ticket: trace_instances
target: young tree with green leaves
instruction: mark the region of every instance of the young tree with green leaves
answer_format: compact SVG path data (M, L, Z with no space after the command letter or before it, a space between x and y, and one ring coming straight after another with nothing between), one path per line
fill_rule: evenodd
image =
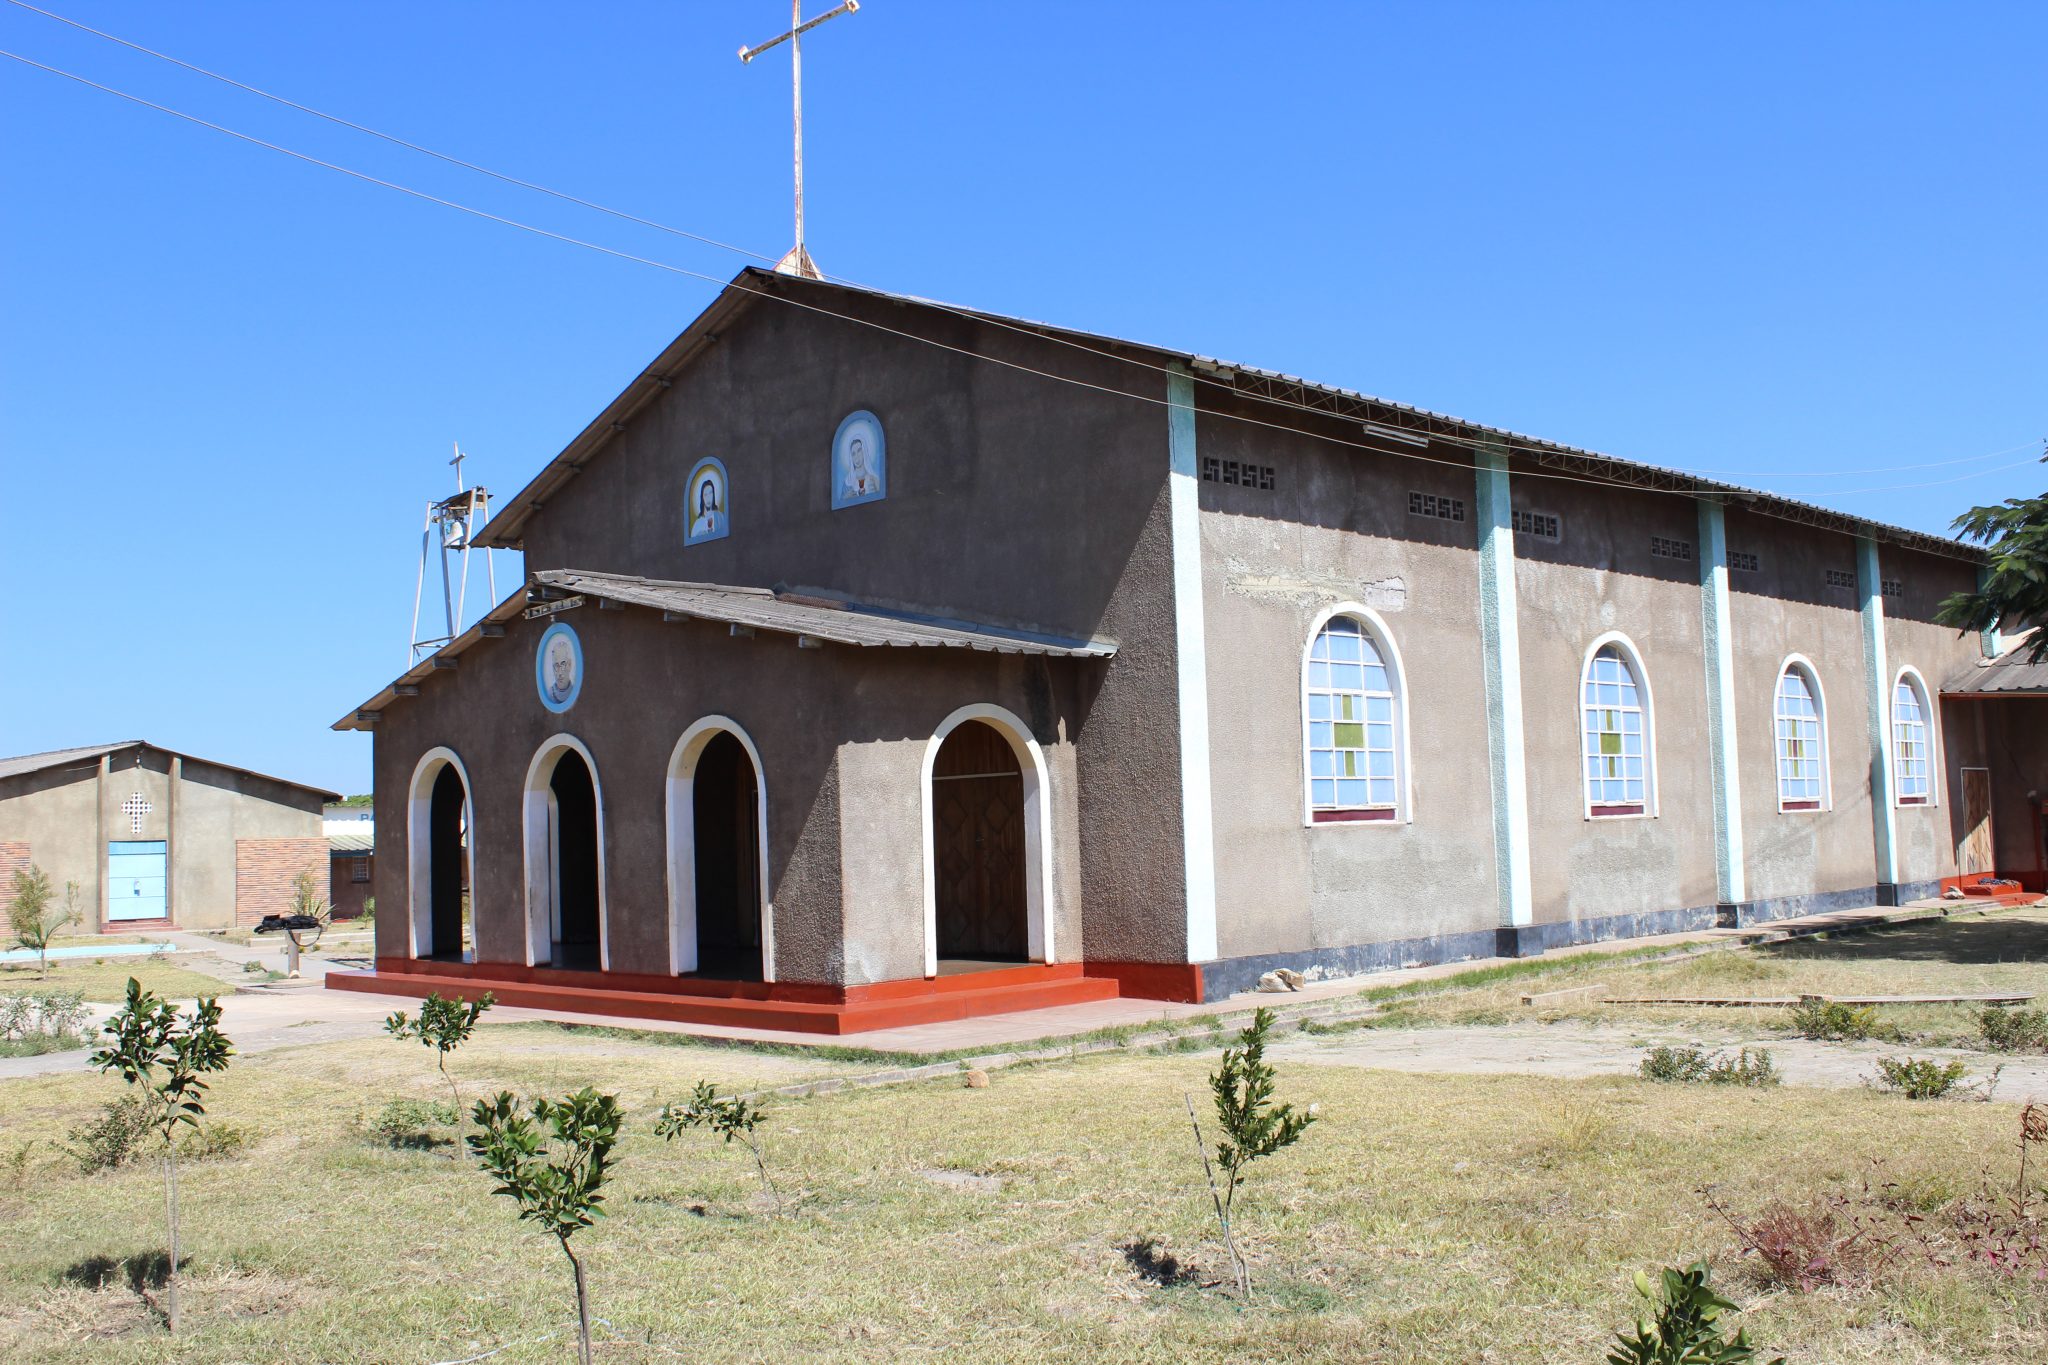
M1238 1036L1237 1045L1224 1051L1220 1069L1209 1077L1221 1138L1215 1147L1216 1161L1212 1167L1190 1094L1185 1099L1216 1212L1241 1296L1249 1298L1252 1287L1249 1266L1235 1245L1232 1223L1235 1196L1251 1164L1294 1143L1316 1118L1315 1112L1297 1112L1291 1105L1272 1102L1277 1073L1262 1055L1275 1015L1261 1007ZM1219 1191L1215 1168L1223 1171L1224 1187Z
M589 1304L584 1267L571 1248L571 1236L604 1215L602 1189L624 1117L615 1097L588 1087L561 1100L534 1099L524 1114L509 1091L476 1104L473 1116L479 1131L467 1137L468 1146L484 1171L499 1182L494 1192L517 1202L521 1221L531 1221L556 1238L574 1273L582 1364L591 1362Z
M743 1096L719 1097L710 1081L699 1081L689 1100L665 1105L660 1112L655 1125L655 1134L672 1142L691 1129L705 1128L723 1139L727 1146L739 1140L752 1154L760 1177L778 1212L783 1208L779 1191L767 1172L762 1152L754 1131L766 1116L762 1105Z
M414 1039L436 1050L437 1066L444 1081L449 1086L457 1123L461 1115L459 1087L446 1068L446 1057L468 1041L480 1016L494 1005L494 995L487 991L477 999L466 1004L460 999L443 998L438 993L430 994L421 1004L417 1018L411 1018L403 1011L394 1012L385 1020L385 1031L398 1040Z
M48 974L48 948L60 929L73 921L76 883L67 886L67 910L60 913L53 910L54 890L48 874L32 863L13 872L8 913L15 944L38 953L40 976L46 979Z
M1635 1289L1656 1315L1638 1320L1634 1335L1622 1334L1607 1356L1607 1365L1747 1365L1758 1360L1758 1349L1750 1344L1745 1328L1724 1338L1718 1320L1738 1307L1709 1287L1709 1264L1702 1260L1683 1270L1664 1268L1658 1283L1639 1270L1634 1277ZM1770 1365L1785 1365L1785 1358L1779 1357Z
M2010 632L2039 625L2030 647L2029 662L2039 663L2048 658L2048 494L2031 498L2011 498L2000 504L1974 507L1952 524L1961 537L1987 546L1989 562L1978 590L1950 595L1939 607L1935 620L1963 632L2002 629Z
M102 1072L117 1072L143 1104L148 1128L159 1136L164 1166L169 1247L166 1318L173 1335L179 1328L179 1234L175 1137L181 1125L195 1127L205 1112L202 1097L209 1087L202 1076L225 1070L234 1052L231 1041L219 1031L220 1009L215 998L200 998L188 1017L177 1006L145 991L132 976L127 983L125 1004L103 1025L110 1041L92 1055L91 1064Z

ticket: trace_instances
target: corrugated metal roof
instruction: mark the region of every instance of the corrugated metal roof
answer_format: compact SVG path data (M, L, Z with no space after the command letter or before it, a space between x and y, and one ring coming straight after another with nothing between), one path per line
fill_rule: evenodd
M884 611L856 603L777 593L769 589L660 580L582 570L547 570L532 574L532 582L557 597L582 595L660 611L669 615L711 621L856 647L944 648L1059 657L1110 658L1117 650L1116 641L1049 636L974 623L941 621ZM459 656L488 636L503 635L503 624L527 609L528 593L524 588L507 597L465 633L417 663L379 693L333 724L334 730L364 730L372 722L365 718L417 689L419 683L439 669L453 667Z
M336 854L353 853L374 853L374 832L350 833L329 833L327 837L331 852Z
M328 800L339 800L339 794L307 784L192 754L175 751L143 740L131 740L102 745L86 746L13 757L0 757L0 779L40 772L72 765L96 764L101 757L133 748L147 747L172 756L314 793Z
M2009 648L1995 659L1982 660L1952 677L1943 688L1943 695L2032 694L2048 695L2048 658L2039 663L2029 662L2034 632L2029 631L2013 640Z
M96 767L97 760L104 755L140 745L143 741L124 741L111 744L85 746L12 757L0 757L0 779L90 762Z
M659 609L669 613L857 646L966 648L979 651L1071 657L1108 658L1116 652L1115 643L1014 632L982 624L944 622L880 611L857 604L781 594L765 589L676 582L588 571L552 570L534 573L534 581L570 594L585 594Z
M945 312L996 326L1023 330L1109 354L1120 351L1141 353L1149 365L1177 362L1190 366L1204 383L1222 383L1243 397L1307 416L1373 419L1451 440L1497 441L1547 467L1627 486L1727 499L1759 514L1859 535L1975 563L1984 559L1980 548L1952 539L1872 520L1763 491L1599 453L1334 386L1189 352L841 282L800 279L748 267L600 414L518 493L504 502L476 540L481 545L520 549L525 520L565 483L579 474L609 439L716 338L720 330L762 296L778 289L835 291ZM842 317L810 299L804 308ZM1360 455L1399 453L1367 448Z

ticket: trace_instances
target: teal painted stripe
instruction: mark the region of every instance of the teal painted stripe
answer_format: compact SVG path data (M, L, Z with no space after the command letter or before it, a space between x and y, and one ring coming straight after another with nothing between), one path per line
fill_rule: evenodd
M1736 725L1732 619L1728 578L1725 509L1719 502L1702 500L1698 503L1708 738L1710 757L1718 898L1723 905L1747 901L1745 859L1739 787L1739 752Z
M1870 782L1873 811L1873 831L1878 881L1894 885L1898 882L1892 746L1890 740L1890 703L1891 683L1887 658L1881 574L1877 543L1869 537L1857 538L1859 592L1862 604L1865 673L1870 751Z
M1986 658L1996 658L2004 651L2000 630L1994 625L1980 632L1980 650ZM1988 566L1980 566L1977 575L1978 588L1980 592L1988 587L1991 574Z
M1476 458L1476 521L1479 540L1482 642L1493 802L1496 874L1501 924L1513 927L1533 923L1527 786L1511 497L1506 452L1495 448L1480 451Z

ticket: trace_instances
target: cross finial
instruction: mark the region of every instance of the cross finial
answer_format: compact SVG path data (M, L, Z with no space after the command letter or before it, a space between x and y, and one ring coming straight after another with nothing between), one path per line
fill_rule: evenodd
M808 278L822 278L806 248L803 185L803 132L800 37L805 32L837 16L859 11L859 0L846 0L835 8L807 22L801 20L801 0L791 0L791 26L789 31L756 46L741 48L738 55L743 64L786 41L790 43L792 51L794 202L795 244L776 266L778 272Z
M462 464L467 457L460 449L459 442L453 443L454 455L449 464L454 467L457 483L457 493L464 491Z

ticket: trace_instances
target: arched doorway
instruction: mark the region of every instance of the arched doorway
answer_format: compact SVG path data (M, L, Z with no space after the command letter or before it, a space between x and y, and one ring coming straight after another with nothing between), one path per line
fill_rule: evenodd
M1030 958L1030 914L1027 892L1026 795L1023 766L1008 737L986 721L971 718L956 726L940 743L930 772L936 954L942 964L1023 962Z
M527 881L529 964L577 970L608 969L605 924L602 791L587 750L575 740L560 736L536 756L526 783L524 820Z
M466 949L467 895L463 848L466 835L467 793L454 765L446 765L435 779L429 801L429 885L432 955L462 957Z
M416 769L409 794L407 814L407 907L414 957L461 961L473 957L474 938L470 898L473 868L470 816L472 806L467 779L459 759L449 750L437 747L422 758Z
M722 731L708 742L698 760L693 781L693 833L695 853L696 929L699 974L734 979L759 980L762 966L756 836L757 778L749 755L732 733Z
M692 725L679 740L671 757L667 787L671 968L675 973L733 980L774 981L772 917L767 894L767 803L759 753L743 729L723 716L709 716Z

